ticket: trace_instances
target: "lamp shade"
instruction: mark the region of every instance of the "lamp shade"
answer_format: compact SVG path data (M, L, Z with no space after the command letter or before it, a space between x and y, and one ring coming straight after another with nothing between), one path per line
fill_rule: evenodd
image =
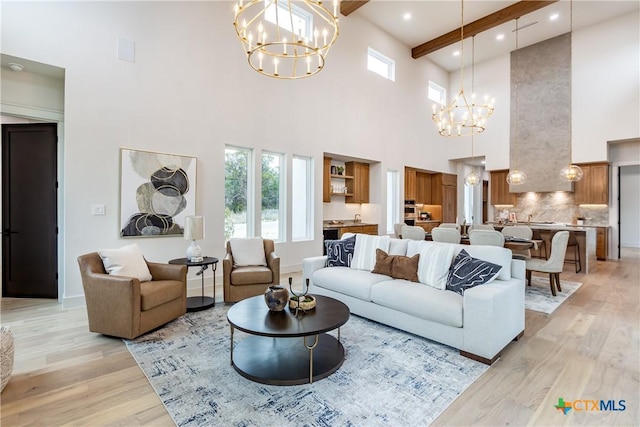
M205 236L205 220L203 216L185 216L184 239L189 240L202 240Z

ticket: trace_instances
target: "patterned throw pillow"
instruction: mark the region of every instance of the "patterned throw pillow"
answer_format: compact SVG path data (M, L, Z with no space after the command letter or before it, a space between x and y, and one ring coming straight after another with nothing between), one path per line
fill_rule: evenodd
M471 257L463 248L453 261L449 271L446 288L447 289L463 295L465 290L476 286L489 283L495 279L502 267L492 263Z
M336 240L326 240L325 245L327 256L326 266L329 267L339 266L350 267L355 248L356 237L354 236L346 239Z

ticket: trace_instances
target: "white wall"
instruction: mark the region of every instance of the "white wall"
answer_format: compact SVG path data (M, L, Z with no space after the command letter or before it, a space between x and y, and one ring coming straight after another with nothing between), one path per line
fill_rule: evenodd
M631 166L624 166L620 167L620 191L621 209L620 216L621 230L620 247L627 247L640 248L640 223L637 218L640 218L640 199L638 196L640 193L640 165L633 165Z
M183 255L187 243L179 238L119 239L119 148L124 147L197 156L196 212L207 217L207 239L200 244L207 255L223 257L224 147L226 143L263 150L310 156L315 159L315 241L277 244L284 272L299 268L302 258L319 253L321 247L322 191L322 153L326 151L386 162L372 174L377 189L368 217L383 225L383 209L379 208L386 168L402 170L408 152L426 153L412 156L415 166L437 170L448 162L431 154L436 135L427 119L430 106L424 101L429 73L442 76L447 74L427 61L414 62L407 47L356 17L341 18L341 36L329 56L326 68L315 77L298 81L280 81L260 76L249 68L232 26L233 2L2 2L2 53L65 68L65 163L63 204L64 247L62 254L66 276L62 298L69 304L82 304L82 290L76 259L78 255L104 247L117 247L136 240L149 260L165 261ZM389 82L366 70L366 46L373 47L397 60L396 82ZM116 42L119 36L135 41L136 63L116 59ZM91 216L91 204L106 204L106 216Z
M412 60L408 48L356 16L341 17L340 39L330 53L325 70L310 79L283 82L258 75L248 65L232 28L233 2L2 2L1 53L65 68L64 106L65 122L63 224L65 284L63 297L67 302L82 303L82 289L76 261L78 255L104 247L116 247L132 241L119 238L119 148L124 147L197 156L197 213L207 217L207 239L200 244L207 255L223 257L224 144L255 148L257 156L264 150L310 156L315 159L315 241L277 244L284 272L299 268L301 259L321 251L322 187L322 152L334 152L380 162L372 175L373 201L366 216L383 225L386 170L402 171L405 165L427 170L455 173L456 165L448 159L469 157L469 145L442 141L431 119L431 103L425 98L429 79L446 86L447 73L424 58ZM606 141L632 132L638 117L638 99L620 98L620 88L638 95L638 13L595 28L582 30L574 48L574 94L590 88L602 77L615 73L616 78L599 85L615 91L598 90L588 102L576 97L573 102L593 108L599 97L607 97L617 108L599 109L597 114L577 109L574 120L574 160L606 160ZM496 97L496 110L485 133L477 138L477 153L487 155L487 170L508 167L508 57L503 57L476 66L476 86ZM183 255L187 243L179 238L136 239L149 259L163 261ZM368 45L396 59L396 82L388 81L366 70L366 52ZM116 42L119 36L135 41L136 63L116 60ZM617 43L615 48L594 49L594 43L600 36ZM95 203L106 204L106 216L90 216L90 206ZM581 78L584 67L596 67L599 74ZM623 114L630 126L608 126Z

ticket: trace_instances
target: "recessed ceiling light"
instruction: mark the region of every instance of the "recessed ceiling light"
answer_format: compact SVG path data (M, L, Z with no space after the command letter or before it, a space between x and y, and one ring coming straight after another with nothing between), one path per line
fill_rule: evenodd
M403 14L403 18L405 21L410 20L412 16L410 12L409 14L408 12Z
M481 164L485 165L483 164L486 164L486 162L487 161L483 160L482 159Z
M453 56L458 56L460 55L460 51L457 51L457 50L453 52Z
M496 40L503 40L504 38L504 34L500 33L502 34L498 34L496 37Z
M557 13L551 14L549 18L551 21L556 20L559 18L559 14Z
M17 72L23 71L24 70L24 66L20 64L16 63L9 63L9 68L14 71Z

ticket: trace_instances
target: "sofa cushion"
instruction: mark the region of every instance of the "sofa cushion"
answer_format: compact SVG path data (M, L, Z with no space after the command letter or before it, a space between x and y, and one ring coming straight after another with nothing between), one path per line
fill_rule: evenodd
M369 272L374 268L376 260L376 249L381 249L388 253L389 248L390 238L389 236L378 236L362 234L356 234L356 241L353 259L351 264L351 268L361 270L365 270Z
M464 290L483 284L489 283L495 279L502 267L498 265L482 260L471 257L463 248L458 254L454 260L449 271L447 280L446 289L457 293L464 296Z
M370 271L358 270L347 267L334 267L330 268L322 268L314 272L312 276L313 284L316 286L354 297L366 301L371 301L370 294L372 285L378 282L389 280L388 276L372 273Z
M148 266L138 245L136 243L124 246L118 249L101 249L97 251L102 260L106 272L111 275L134 277L141 281L148 281L152 280L152 276L148 268Z
M141 310L144 311L152 309L162 304L172 301L181 297L186 290L184 282L172 280L160 280L156 281L140 282Z
M409 240L405 239L390 238L389 248L388 253L390 255L401 255L406 256L408 244Z
M373 285L371 289L371 300L377 304L424 319L456 327L463 327L463 296L450 291L441 290L404 280L386 280Z
M257 237L253 238L231 238L229 242L233 256L234 266L265 266L267 265L264 247L264 243L262 237Z
M465 249L470 256L502 266L497 278L501 280L511 280L511 270L512 254L510 250L503 247L479 245L471 245L465 246L459 245L460 249Z
M444 243L430 242L426 242L432 244L423 245L419 253L418 276L420 282L440 290L444 290L446 286L449 269L457 248L453 245Z
M327 261L326 266L329 267L338 267L336 266L350 267L354 253L356 237L354 236L346 239L334 240L326 240L325 245L327 257Z
M272 272L268 267L260 266L245 266L241 267L235 267L231 272L231 284L235 286L262 284L260 283L268 284L272 282Z

